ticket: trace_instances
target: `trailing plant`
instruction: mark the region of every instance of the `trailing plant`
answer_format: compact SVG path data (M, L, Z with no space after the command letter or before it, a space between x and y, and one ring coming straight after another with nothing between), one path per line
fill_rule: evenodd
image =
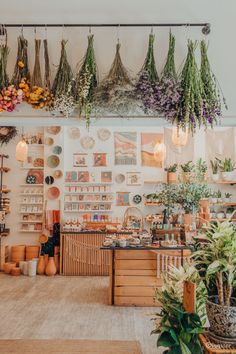
M184 173L188 173L192 172L192 171L194 168L194 163L193 165L192 161L188 161L187 163L183 164L180 165L182 170Z
M115 57L108 74L102 81L98 87L95 92L94 101L95 109L96 113L101 114L112 113L121 116L127 115L128 113L133 111L134 107L134 89L132 81L125 66L123 65L120 54L120 43L118 42L116 46L116 52Z
M21 83L23 79L24 81L29 82L30 80L30 74L28 64L28 42L24 37L23 35L22 35L18 37L18 46L17 57L13 75L11 82L15 87L19 87L20 83Z
M160 113L164 115L166 119L172 123L177 114L181 96L182 90L180 86L180 83L177 76L175 64L175 38L170 31L169 38L169 47L166 62L163 70L161 79L159 83L155 86L154 93L155 103L156 107L155 110Z
M209 198L211 194L210 190L206 184L188 183L182 183L178 185L178 192L177 203L180 204L183 209L184 209L185 213L195 213L197 212L199 208L199 204L200 200L205 198Z
M198 354L203 353L201 347L199 340L198 335L203 332L203 327L206 321L205 306L206 289L194 265L185 263L185 265L180 267L179 269L173 266L170 266L169 271L162 274L163 285L161 289L156 291L156 300L160 303L162 308L160 314L156 314L155 320L156 328L151 332L159 335L157 342L157 347L163 346L169 348L165 353L172 354L192 354L190 353ZM192 314L186 313L183 307L183 287L185 281L190 281L196 283L196 313Z
M198 250L193 254L193 258L200 268L199 270L200 274L204 274L203 278L206 283L208 291L210 291L210 286L212 282L216 284L219 304L225 306L230 306L230 301L232 294L233 288L236 284L236 230L232 222L228 221L221 223L218 221L209 225L204 235L202 236L205 241L206 242L198 244Z
M226 172L232 172L236 169L236 165L231 158L226 158L223 160L219 160L221 159L215 158L217 159L219 163L219 167L221 171Z
M170 172L175 173L177 172L178 164L174 163L176 164L170 165L170 166L165 168L165 171L172 173Z
M219 170L219 161L216 157L215 160L210 160L211 167L212 169L212 173L214 174L218 174Z
M217 87L217 81L215 76L212 72L207 54L207 47L206 43L203 39L200 44L201 54L201 66L200 70L201 78L203 85L203 116L208 123L213 127L214 124L218 122L219 118L222 116L221 101L221 96L220 91ZM223 103L227 109L226 101L223 96Z
M135 85L135 94L143 111L147 114L152 113L156 110L156 107L154 94L154 90L158 80L159 80L155 62L154 51L153 47L155 38L154 34L151 33L149 36L149 40L148 49L144 63L142 68L138 76L137 81Z
M84 112L86 120L86 126L89 127L90 123L90 118L92 110L93 101L94 95L95 90L97 86L97 73L95 55L93 44L94 36L89 34L88 39L88 45L86 53L81 67L76 77L76 101L79 107L80 114Z

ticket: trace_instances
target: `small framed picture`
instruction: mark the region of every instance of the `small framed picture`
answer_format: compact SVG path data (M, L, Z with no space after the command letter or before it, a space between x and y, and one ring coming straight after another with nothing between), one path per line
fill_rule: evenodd
M89 182L89 172L87 171L79 171L78 174L78 182L82 182L84 183Z
M101 182L104 183L112 183L112 172L110 171L102 171L101 174Z
M129 200L129 192L117 192L116 195L116 206L128 206L130 205Z
M76 167L87 167L87 156L89 156L85 153L74 153L73 156L73 166Z
M107 154L105 153L93 153L94 167L102 167L107 166L106 157Z
M134 186L141 185L141 172L127 172L126 175L126 184L130 186Z

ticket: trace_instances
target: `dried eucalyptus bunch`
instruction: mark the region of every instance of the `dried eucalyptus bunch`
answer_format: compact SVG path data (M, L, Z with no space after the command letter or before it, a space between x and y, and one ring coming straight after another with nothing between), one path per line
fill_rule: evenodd
M134 87L131 79L129 75L127 70L123 64L120 54L120 43L117 43L116 48L116 52L115 57L108 74L102 81L95 92L94 101L96 112L99 114L104 114L109 113L118 115L123 116L129 114L134 108Z
M93 44L94 40L94 36L89 34L88 39L88 45L87 50L80 69L76 76L76 102L79 108L80 115L84 113L86 120L86 126L89 127L94 95L95 90L97 86L97 72L95 56L94 48Z

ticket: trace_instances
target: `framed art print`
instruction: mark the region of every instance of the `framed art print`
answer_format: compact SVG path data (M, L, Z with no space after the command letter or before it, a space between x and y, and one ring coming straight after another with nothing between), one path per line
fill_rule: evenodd
M78 182L87 183L89 182L89 172L87 171L81 171L79 172L78 173Z
M126 175L126 184L130 186L137 186L141 185L141 173L139 172L127 172Z
M87 167L87 154L85 153L74 153L73 156L73 166L76 167Z
M110 171L102 171L101 174L101 182L104 183L112 183L112 172Z
M117 192L116 195L116 206L128 206L130 205L129 198L129 192Z
M94 167L102 167L107 166L106 157L107 154L105 153L93 153L94 165Z

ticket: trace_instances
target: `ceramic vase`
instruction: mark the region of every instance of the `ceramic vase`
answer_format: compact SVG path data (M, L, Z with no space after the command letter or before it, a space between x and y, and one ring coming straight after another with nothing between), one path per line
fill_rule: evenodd
M54 257L49 257L45 272L47 276L53 276L55 275L57 271L56 266L54 261Z
M39 258L39 260L37 266L37 274L42 275L45 273L45 258L42 254Z
M168 172L167 175L167 181L169 184L173 184L177 182L177 176L176 172Z
M188 213L184 214L183 219L184 217L184 224L187 226L191 225L192 221L192 214L186 214Z
M35 276L36 276L37 262L36 260L32 260L28 261L28 274L30 277Z
M219 180L219 174L218 173L216 174L212 174L212 181L214 182L218 182Z
M222 177L224 181L231 181L233 180L234 172L235 171L230 171L232 172L222 172Z

